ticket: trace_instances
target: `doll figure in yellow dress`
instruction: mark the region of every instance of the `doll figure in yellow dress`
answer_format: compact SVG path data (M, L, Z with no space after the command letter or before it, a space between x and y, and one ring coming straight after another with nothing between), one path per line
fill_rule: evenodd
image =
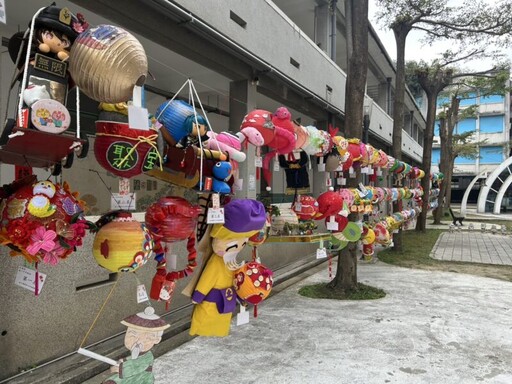
M211 248L210 256L199 278L192 295L192 300L195 305L193 313L190 334L194 335L223 337L229 334L231 317L236 305L236 293L233 285L234 271L240 267L236 260L237 254L244 248L249 238L264 227L266 218L264 206L261 202L249 199L239 199L230 201L224 208L225 224L214 224L210 232Z

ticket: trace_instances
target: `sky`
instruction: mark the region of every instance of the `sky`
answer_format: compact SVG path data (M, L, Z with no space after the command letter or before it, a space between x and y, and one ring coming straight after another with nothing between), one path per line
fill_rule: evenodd
M424 45L420 42L422 35L421 31L412 30L409 34L406 41L406 48L405 57L406 61L413 60L417 61L422 60L429 62L436 58L440 58L440 54L450 48L450 43L446 42L438 43L434 46ZM379 23L375 16L378 9L376 4L376 0L369 0L369 19L373 27L377 32L391 59L396 61L396 45L394 36L392 31ZM492 60L481 60L477 63L467 63L466 68L482 70L486 67L492 67L493 63ZM509 60L512 60L512 50L509 50ZM460 2L460 0L451 0L455 3Z

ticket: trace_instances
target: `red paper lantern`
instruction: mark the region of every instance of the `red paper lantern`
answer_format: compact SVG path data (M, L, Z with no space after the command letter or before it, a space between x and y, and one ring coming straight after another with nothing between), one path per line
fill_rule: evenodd
M292 209L297 215L300 220L310 220L314 218L318 211L318 205L317 201L314 197L305 195L301 195L299 201L293 205Z
M146 209L145 220L146 224L156 240L167 242L175 242L188 239L195 229L197 222L197 218L202 209L197 205L192 205L186 199L179 197L163 197Z

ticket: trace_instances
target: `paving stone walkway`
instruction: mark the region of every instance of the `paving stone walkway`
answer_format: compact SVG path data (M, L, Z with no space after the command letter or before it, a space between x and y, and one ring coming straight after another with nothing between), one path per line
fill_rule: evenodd
M512 265L512 236L506 236L497 234L485 233L474 231L459 231L455 232L445 232L440 235L431 253L431 257L442 260L451 261L459 261L481 263L503 265Z

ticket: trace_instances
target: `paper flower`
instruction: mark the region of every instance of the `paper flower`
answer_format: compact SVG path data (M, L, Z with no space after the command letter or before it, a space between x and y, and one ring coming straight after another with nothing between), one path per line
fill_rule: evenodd
M56 243L51 251L45 252L43 259L43 262L46 263L53 265L56 265L61 257L66 253L66 249L61 246L60 244Z
M47 230L41 226L35 230L31 236L31 243L26 249L28 253L32 255L36 255L41 249L45 251L51 251L55 246L54 240L57 235L55 231L51 230Z

